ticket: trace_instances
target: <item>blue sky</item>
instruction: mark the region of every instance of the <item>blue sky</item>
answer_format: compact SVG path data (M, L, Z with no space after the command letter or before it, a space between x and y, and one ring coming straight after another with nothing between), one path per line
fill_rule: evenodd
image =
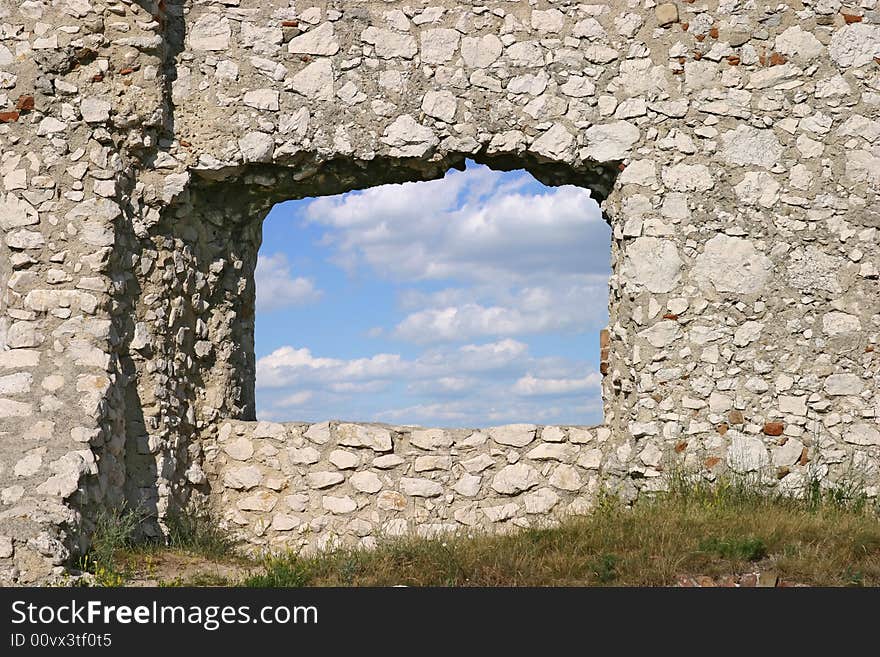
M598 331L607 324L607 283L610 270L610 231L588 191L570 186L547 188L523 171L501 173L470 162L465 172L450 171L442 180L382 186L335 196L276 204L265 220L256 276L257 418L280 421L352 420L440 426L482 427L513 422L591 424L601 421L598 363Z

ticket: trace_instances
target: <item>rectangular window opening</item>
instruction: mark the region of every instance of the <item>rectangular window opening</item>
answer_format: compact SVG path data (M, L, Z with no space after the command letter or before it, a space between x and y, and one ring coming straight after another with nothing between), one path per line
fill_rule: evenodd
M281 422L338 420L406 425L479 428L511 423L594 425L602 422L599 332L608 322L608 281L610 273L610 230L589 190L573 186L546 187L524 171L499 172L469 161L465 171L451 171L440 180L380 186L338 195L277 203L265 219L256 273L256 394L258 419Z

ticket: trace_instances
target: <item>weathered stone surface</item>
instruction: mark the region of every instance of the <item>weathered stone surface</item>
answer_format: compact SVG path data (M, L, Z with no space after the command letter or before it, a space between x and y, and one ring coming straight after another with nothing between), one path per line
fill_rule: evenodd
M249 490L259 485L263 478L261 470L258 467L251 465L233 468L227 471L224 476L224 486L238 490Z
M503 45L500 39L494 34L487 34L477 37L472 37L466 36L461 39L461 52L465 65L472 68L481 69L488 67L500 58L503 51Z
M876 426L865 423L856 423L843 432L843 438L846 442L857 445L866 446L876 446L880 445L880 429Z
M768 257L757 251L753 242L747 239L719 234L707 241L703 253L697 257L692 276L698 284L711 283L718 292L734 292L746 294L759 292L769 280L772 272L772 262Z
M334 75L331 61L327 59L319 59L309 64L291 78L290 89L305 97L323 101L331 101L334 96Z
M531 15L531 26L539 32L544 33L558 34L562 29L565 23L565 15L557 9L552 8L548 10L532 10Z
M873 58L880 56L880 25L870 25L859 22L854 24L847 25L835 32L831 39L829 47L829 54L833 62L842 68L854 68L870 64Z
M762 441L757 437L747 436L731 431L729 433L734 433L727 451L727 463L732 470L742 473L759 471L768 464L767 449Z
M335 55L339 50L339 44L336 39L332 22L326 22L290 40L287 47L289 53L295 54L299 53L306 54L326 56Z
M794 465L800 459L804 449L803 443L795 438L789 438L782 446L772 449L772 464L777 467L785 467Z
M446 122L451 123L455 117L457 104L457 100L451 92L447 91L430 91L425 94L422 104L422 110L428 115Z
M377 497L377 507L382 510L403 511L407 508L407 501L406 497L398 492L385 490L381 492Z
M14 547L13 542L11 537L5 536L0 536L0 559L6 559L11 558L14 554Z
M442 64L447 62L452 59L458 49L461 35L457 30L445 28L433 28L422 31L421 36L421 58L424 63L431 64Z
M340 445L368 448L378 452L387 452L392 450L392 440L390 432L386 429L378 427L349 424L340 424L337 428L337 439Z
M566 439L566 430L559 426L546 426L541 429L540 436L541 440L545 442L556 443L564 442ZM576 434L577 430L575 430Z
M537 426L528 424L512 424L503 426L490 428L489 435L492 440L501 445L506 445L514 447L523 447L534 441Z
M402 457L394 454L386 454L375 458L372 462L372 466L382 469L392 469L406 462Z
M513 503L512 503L484 507L481 510L492 523L500 523L515 517L519 509L518 505Z
M558 465L549 479L550 484L559 489L570 491L577 491L582 487L583 483L579 472L575 467L568 465Z
M254 131L247 134L238 141L238 145L241 152L242 158L245 162L266 162L271 161L275 146L274 141L271 135L261 132Z
M360 458L357 454L344 450L333 450L329 455L329 461L340 470L351 469L356 468L360 462Z
M864 386L861 380L858 376L851 374L835 374L828 377L825 381L824 387L827 394L834 396L849 395L857 395L863 390Z
M403 477L400 481L401 491L407 495L417 497L435 497L443 494L443 488L440 483L426 479L420 478Z
M411 59L418 51L416 39L410 35L370 26L361 35L361 39L365 42L373 45L377 56L386 59L398 58Z
M27 372L20 372L13 374L4 376L0 376L0 396L4 396L21 394L25 394L30 391L33 379L33 375Z
M444 456L424 455L416 458L414 464L414 472L425 472L437 470L449 470L452 466L452 461L450 457Z
M536 486L540 481L538 473L534 468L526 464L517 464L506 466L499 471L492 480L492 488L499 493L509 495L517 494Z
M338 497L334 496L322 496L322 507L327 511L334 514L347 514L353 512L357 507L357 503L349 496Z
M9 231L13 229L33 225L39 223L39 215L36 209L25 200L18 197L12 193L0 196L0 228L4 231Z
M482 481L482 477L465 473L459 479L453 487L453 490L459 494L468 497L474 497L479 494Z
M846 153L846 177L851 181L855 183L869 183L874 186L880 184L880 174L878 174L878 164L880 164L880 157L868 151L861 149Z
M460 461L462 466L468 473L479 473L491 467L495 464L495 460L488 455L482 454L478 456Z
M327 443L331 439L330 422L324 422L322 423L312 424L303 434L305 438L316 444L322 445Z
M734 130L722 134L721 138L724 146L721 152L721 157L731 164L744 165L755 165L769 168L779 160L783 151L782 146L772 130L763 130L741 125Z
M526 457L532 460L541 461L547 460L564 462L568 463L573 461L577 454L578 450L571 445L563 444L552 444L544 443L526 453Z
M639 237L628 246L626 252L626 258L623 269L625 278L635 284L643 286L653 293L666 293L672 291L680 282L683 262L673 241L652 237Z
M232 458L238 461L246 461L252 457L254 452L252 441L242 435L240 437L230 442L224 446L224 451Z
M109 119L111 104L109 101L99 98L84 98L80 106L80 110L83 120L89 123L103 123Z
M421 125L411 115L402 115L387 127L384 132L382 142L391 147L395 154L402 157L418 157L424 155L438 144L439 140L431 129Z
M677 322L669 320L660 322L647 329L641 331L638 335L643 338L654 347L659 348L663 348L668 346L674 342L681 334L680 328Z
M568 129L562 124L554 124L552 127L534 141L529 149L548 158L558 158L563 156L570 148L574 144L575 138Z
M275 531L284 532L290 531L298 527L301 523L301 521L293 515L277 513L273 516L270 528Z
M43 455L45 452L45 448L36 448L28 453L16 463L13 472L16 477L29 477L35 474L42 467L43 461Z
M585 450L577 460L577 465L582 468L596 470L600 468L602 462L603 456L602 450L597 448Z
M231 29L228 19L216 14L203 14L192 26L187 36L189 45L193 50L223 51L229 47Z
M714 185L714 180L707 166L700 164L678 164L663 169L661 176L664 184L674 191L687 192L700 192L710 190Z
M313 447L309 446L302 448L292 448L288 450L288 457L291 463L301 465L317 463L320 459L320 452Z
M243 101L246 106L263 110L277 111L280 109L279 100L279 92L272 89L255 89L245 93Z
M368 471L366 472L357 472L352 475L349 480L352 486L357 490L364 493L377 493L383 488L382 483L378 476L374 473Z
M673 23L677 22L679 18L678 13L678 9L675 3L660 3L655 8L655 14L659 27L665 27Z
M834 336L850 334L854 334L861 330L861 324L858 317L847 313L834 311L826 314L822 316L822 330L825 335Z
M338 472L324 471L322 472L314 472L306 474L306 483L310 488L319 489L329 488L343 482L345 478L344 475Z
M587 158L600 162L610 161L623 159L632 147L640 138L640 132L638 127L626 121L618 121L613 123L593 126L586 130L585 135L588 144L582 155Z
M621 184L635 184L649 187L657 183L656 166L652 160L636 160L629 164L620 175L619 180Z
M530 40L518 41L506 47L505 53L512 66L529 68L542 67L545 62L543 50L539 42Z
M834 294L839 294L842 290L838 277L844 264L841 259L832 256L812 245L792 252L787 266L789 284L801 291L810 293L823 292Z
M425 430L414 430L411 435L410 439L410 443L414 446L424 450L432 450L451 447L454 439L446 432L440 429L427 429Z
M779 397L779 408L781 412L801 416L806 414L806 400L804 396L788 395L783 395Z
M775 42L775 50L781 54L792 56L801 61L809 61L816 58L823 53L825 48L819 40L811 33L802 29L799 25L793 25L785 30L776 37Z
M8 399L0 399L0 418L27 417L32 415L33 411L33 407L31 404Z
M550 488L544 487L523 496L523 501L526 512L532 514L545 514L554 508L558 503L560 499L558 495Z
M776 204L779 198L778 194L780 186L771 174L763 172L747 172L742 181L734 187L734 189L739 199L748 204L769 208Z
M79 490L79 482L84 475L97 474L97 465L92 451L79 450L70 452L50 463L49 468L54 474L36 488L37 494L64 499L71 495Z

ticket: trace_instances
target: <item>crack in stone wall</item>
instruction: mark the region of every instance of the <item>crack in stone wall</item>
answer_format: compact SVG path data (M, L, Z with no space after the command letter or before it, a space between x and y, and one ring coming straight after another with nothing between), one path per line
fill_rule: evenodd
M165 516L198 495L214 502L228 494L209 451L226 423L253 420L253 273L263 217L275 202L395 182L433 179L470 158L498 169L526 168L545 184L576 184L592 190L612 228L609 327L603 350L605 429L598 481L626 499L664 487L663 472L675 465L710 480L729 470L751 473L772 489L797 493L812 478L828 486L849 479L875 497L880 483L880 367L878 363L880 247L880 9L875 1L645 3L621 0L597 4L544 0L334 2L289 0L0 0L0 355L0 581L46 581L87 546L97 512L123 502L152 512L143 534L160 536Z

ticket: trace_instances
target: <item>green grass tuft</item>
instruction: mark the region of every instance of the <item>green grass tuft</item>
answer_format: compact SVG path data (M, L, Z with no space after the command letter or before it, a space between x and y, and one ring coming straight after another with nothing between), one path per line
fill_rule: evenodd
M228 532L222 529L205 507L198 504L192 504L187 508L169 513L167 520L167 543L170 548L179 550L209 558L222 558L236 555L238 543Z
M767 556L767 549L762 540L754 537L723 539L711 537L700 542L699 549L704 552L714 553L723 558L728 559L746 561L758 561Z

